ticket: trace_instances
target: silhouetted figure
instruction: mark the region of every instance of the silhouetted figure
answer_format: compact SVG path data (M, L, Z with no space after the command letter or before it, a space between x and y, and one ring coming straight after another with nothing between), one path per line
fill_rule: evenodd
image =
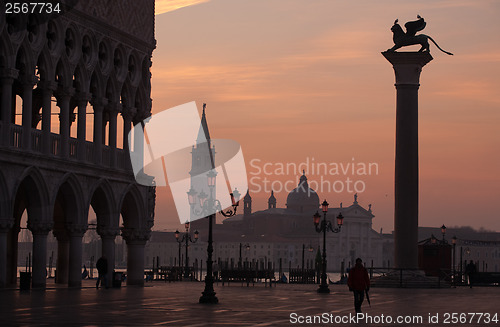
M476 267L473 261L471 260L469 264L467 264L465 271L465 272L467 276L468 282L470 286L471 289L472 287L472 285L475 273L477 272Z
M86 279L88 276L88 271L85 265L84 264L84 269L82 273L82 279Z
M370 286L370 282L367 270L363 267L361 258L357 258L355 266L349 270L349 274L347 283L350 291L353 291L354 297L354 305L356 313L361 313L361 306L363 302L364 298L364 293L369 291Z
M104 255L100 258L99 258L96 264L96 267L98 271L98 279L96 285L97 290L99 288L99 284L101 281L101 286L108 288L107 278L108 268L108 263L105 255Z

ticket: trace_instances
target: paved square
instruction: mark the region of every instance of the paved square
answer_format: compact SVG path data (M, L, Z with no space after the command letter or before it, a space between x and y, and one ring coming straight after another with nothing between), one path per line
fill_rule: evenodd
M157 282L147 283L145 288L135 287L123 287L119 289L94 289L92 281L85 281L83 289L54 288L42 291L21 292L17 290L1 290L0 326L12 325L25 326L30 325L99 326L105 325L122 326L311 326L333 326L338 324L329 322L316 324L298 323L299 317L316 316L326 313L334 316L347 316L353 313L353 297L345 285L331 285L331 294L316 294L317 285L279 285L275 288L266 287L262 284L248 287L235 284L215 287L220 303L216 305L197 304L205 284L198 282L179 282L171 283ZM473 323L452 323L444 324L445 313L500 313L500 305L499 288L461 288L447 289L390 289L374 288L370 291L371 307L364 301L363 312L372 316L390 315L393 320L398 316L422 316L422 323L367 323L357 324L350 321L339 325L410 326L462 325L469 326L500 325L492 321L488 324L477 323L477 316ZM428 323L429 315L439 314L439 324ZM290 319L293 312L296 318Z

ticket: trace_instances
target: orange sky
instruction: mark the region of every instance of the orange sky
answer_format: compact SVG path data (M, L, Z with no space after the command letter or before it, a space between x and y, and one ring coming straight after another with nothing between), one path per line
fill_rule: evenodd
M379 164L378 176L353 176L366 184L366 190L358 195L360 204L366 207L371 203L376 216L373 222L374 229L393 230L393 188L395 133L395 102L394 75L391 65L379 54L392 46L391 25L397 17L403 24L420 14L428 23L423 33L432 36L442 48L455 53L451 58L430 45L434 60L423 69L419 94L420 126L420 226L469 225L500 231L500 217L495 198L500 195L500 137L497 126L500 121L500 45L498 41L500 2L468 0L430 1L404 1L246 0L178 1L156 1L157 11L167 12L156 17L157 48L153 56L153 111L157 112L194 100L200 109L203 102L207 102L207 114L212 138L232 138L242 145L249 174L257 172L249 164L252 159L259 159L261 163L302 163L308 158L326 163L371 162ZM178 222L169 189L158 190L155 229L176 228ZM326 198L332 206L351 204L354 194L318 192L321 199ZM267 208L268 193L252 193L254 210ZM279 207L285 207L286 195L285 191L276 193ZM272 180L295 180L296 176L267 176ZM324 176L330 180L345 179L345 176Z

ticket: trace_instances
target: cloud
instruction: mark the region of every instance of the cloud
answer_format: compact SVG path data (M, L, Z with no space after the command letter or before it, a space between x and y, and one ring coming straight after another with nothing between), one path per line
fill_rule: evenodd
M155 5L155 14L158 15L164 13L173 11L184 7L196 5L202 3L210 1L208 0L156 0Z

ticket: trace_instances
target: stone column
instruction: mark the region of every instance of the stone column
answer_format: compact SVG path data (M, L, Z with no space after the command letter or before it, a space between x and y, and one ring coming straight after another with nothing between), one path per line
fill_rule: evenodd
M83 162L87 160L86 155L86 110L87 104L90 98L90 95L86 93L79 93L76 98L78 107L78 111L77 134L78 141L77 152L77 156L78 160Z
M429 52L383 52L384 57L392 64L395 72L396 81L395 86L397 91L396 108L396 136L395 171L395 205L394 228L395 268L418 268L418 214L419 180L418 139L418 99L419 79L422 67L433 59Z
M38 84L38 87L42 89L42 152L45 154L52 154L51 147L52 146L51 141L51 100L53 93L57 88L57 83L47 81L43 81Z
M121 110L121 104L112 103L108 106L109 120L109 137L110 159L110 165L112 168L116 168L116 157L117 135L117 115Z
M144 248L146 243L150 236L150 231L145 230L133 229L124 229L122 233L125 240L127 244L127 285L135 285L144 286Z
M115 239L118 234L119 236L119 229L109 228L99 228L98 233L100 235L102 243L102 255L106 256L108 264L108 272L107 276L108 286L111 286L112 279L112 275L115 268Z
M7 247L8 249L7 242L7 236L9 231L12 227L14 223L13 219L0 219L0 288L4 288L8 284L7 277Z
M92 99L91 103L93 107L94 115L94 133L93 137L94 157L94 164L102 164L102 154L103 132L103 114L104 108L107 103L107 99Z
M57 92L57 104L60 109L60 113L59 117L60 121L60 155L64 158L69 158L69 149L70 127L70 108L69 108L71 96L73 95L75 89L69 88L60 88Z
M134 148L133 152L134 156L134 162L136 162L138 166L143 167L144 163L144 151L148 151L144 148L147 146L146 142L143 128L142 123L142 119L141 121L139 116L135 118L139 121L134 121ZM144 175L144 170L143 169L138 175Z
M88 227L81 225L72 225L68 227L69 243L69 268L68 287L81 287L82 275L82 238L84 234Z
M57 256L56 269L56 283L61 284L68 284L69 268L69 239L67 231L65 230L55 230L54 234L58 242Z
M121 114L123 118L124 122L123 135L123 147L124 151L129 151L129 148L128 137L131 130L131 125L133 118L134 117L136 113L136 109L134 108L126 107L122 109L122 113ZM129 156L128 153L125 155Z
M28 222L28 227L31 231L33 235L33 252L32 279L32 288L46 288L46 279L47 273L46 269L47 261L47 235L50 230L52 226L50 223L38 222Z
M3 145L9 145L10 139L10 131L12 103L12 85L14 81L18 75L18 71L14 69L0 69L0 79L2 90L1 107L0 118L3 124L2 135L0 135L0 139L4 141Z
M32 99L33 87L36 83L36 77L31 77L22 82L22 118L23 133L22 142L22 148L28 151L31 151L31 134L33 118L33 110Z

